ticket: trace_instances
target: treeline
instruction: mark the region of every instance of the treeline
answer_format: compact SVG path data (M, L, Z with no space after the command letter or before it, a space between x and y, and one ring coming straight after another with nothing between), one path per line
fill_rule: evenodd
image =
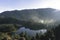
M17 27L14 23L14 26L3 24L5 25L0 25L0 40L60 40L60 25L59 25L55 28L48 30L47 31L44 35L40 35L37 33L36 32L36 36L31 36L27 35L26 31L25 33L23 32L19 34L17 34L15 33L18 28L15 27Z
M55 28L53 28L49 30L47 30L47 32L43 35L39 35L41 34L36 33L36 36L30 36L26 34L28 33L24 32L20 33L21 34L16 34L17 29L18 31L18 26L14 24L13 25L11 24L4 24L2 25L1 23L0 28L0 40L60 40L60 25Z
M46 31L48 32L43 35L38 35L40 34L36 33L36 36L30 36L25 33L27 32L23 33L23 32L19 34L17 34L13 32L8 32L4 33L0 32L0 37L1 35L0 39L3 40L55 40L55 36L53 32L51 31Z

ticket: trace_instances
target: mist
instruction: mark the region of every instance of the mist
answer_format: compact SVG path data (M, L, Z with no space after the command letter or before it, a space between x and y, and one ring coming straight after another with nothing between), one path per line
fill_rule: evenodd
M60 10L55 9L50 13L49 14L45 13L47 14L43 13L45 15L41 15L36 12L34 13L36 14L32 14L31 13L30 18L33 22L45 24L51 24L52 22L52 24L57 22L60 21ZM45 12L46 12L46 11L45 10ZM42 14L42 13L41 12L41 14Z

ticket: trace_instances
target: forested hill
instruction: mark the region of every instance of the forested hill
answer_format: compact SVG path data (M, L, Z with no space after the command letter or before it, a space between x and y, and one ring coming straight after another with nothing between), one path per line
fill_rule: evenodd
M18 19L27 21L28 19L30 21L34 19L32 18L36 17L36 20L38 18L43 19L48 18L52 18L53 12L54 14L55 9L49 8L43 8L41 9L29 9L23 10L19 10L7 11L0 13L0 17L8 17L17 18Z
M53 17L55 13L59 13L54 11L56 11L56 9L48 8L42 8L40 9L31 9L19 10L7 11L0 13L0 24L10 24L8 23L13 24L18 24L22 25L26 27L37 29L43 28L47 28L45 27L46 25L44 24L49 24L49 25L54 23L54 17Z

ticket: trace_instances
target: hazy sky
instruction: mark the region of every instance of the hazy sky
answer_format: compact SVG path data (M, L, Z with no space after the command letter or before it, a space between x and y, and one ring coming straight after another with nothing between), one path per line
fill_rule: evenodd
M10 10L15 10L18 9L16 10L27 9L40 8L53 8L60 9L60 0L0 0L0 12Z

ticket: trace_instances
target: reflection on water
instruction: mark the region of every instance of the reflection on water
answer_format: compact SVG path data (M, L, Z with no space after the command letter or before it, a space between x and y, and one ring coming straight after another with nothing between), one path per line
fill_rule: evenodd
M47 30L46 29L34 30L32 30L28 28L23 27L19 29L18 28L17 33L20 34L21 32L25 32L29 35L35 36L37 34L35 33L44 34Z

